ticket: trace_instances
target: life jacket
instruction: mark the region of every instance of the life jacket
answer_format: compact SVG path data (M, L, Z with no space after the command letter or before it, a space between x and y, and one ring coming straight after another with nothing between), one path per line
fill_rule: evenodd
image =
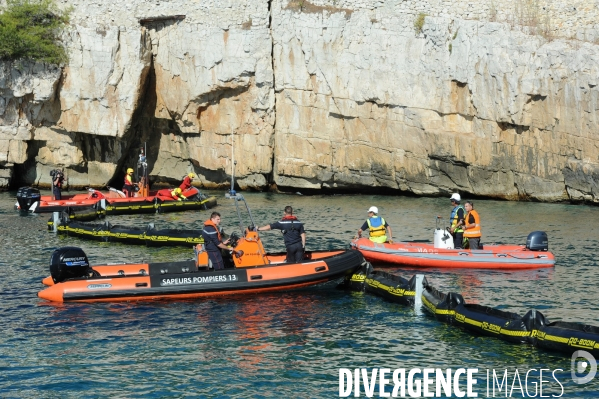
M481 233L480 218L477 212L474 209L469 212L468 213L465 218L465 224L467 225L471 223L469 223L470 215L472 215L474 219L475 227L466 229L464 232L464 237L475 238L481 237Z
M458 222L458 209L462 209L463 213L466 214L465 209L460 205L457 206L452 209L450 217L451 224L451 227L454 228L454 233L459 233L464 231L463 226L456 227L456 226Z
M124 180L124 185L133 185L133 183L130 175L128 174L126 174Z
M222 241L220 230L219 228L212 220L208 219L208 220L204 222L204 227L209 226L213 227L215 229L217 236L219 242L223 242Z
M290 228L283 230L283 234L287 233L287 231L292 231L299 230L299 228L296 228L294 225L293 221L299 221L297 217L292 215L285 215L281 220L281 222L284 222L291 221L290 226Z
M387 241L385 222L384 218L377 216L367 219L367 223L369 228L370 240L379 243L383 243Z

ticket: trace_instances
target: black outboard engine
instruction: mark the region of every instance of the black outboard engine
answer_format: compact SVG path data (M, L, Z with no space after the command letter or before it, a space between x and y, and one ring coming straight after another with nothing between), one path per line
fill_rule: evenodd
M548 251L548 238L546 233L542 231L534 231L529 234L527 238L526 244L526 248L533 251Z
M17 201L22 212L28 212L32 205L36 202L40 201L41 195L39 189L31 187L20 187L17 192Z
M87 277L94 273L89 264L88 258L83 250L77 247L63 247L55 250L52 254L50 264L50 272L55 284L69 279Z

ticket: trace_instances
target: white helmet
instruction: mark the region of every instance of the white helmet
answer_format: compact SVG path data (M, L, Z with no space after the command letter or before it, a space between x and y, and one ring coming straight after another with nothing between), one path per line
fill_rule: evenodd
M450 198L450 199L455 201L459 203L461 200L461 196L457 193L453 193Z
M378 208L375 206L371 206L368 211L368 212L372 212L376 214L378 214Z

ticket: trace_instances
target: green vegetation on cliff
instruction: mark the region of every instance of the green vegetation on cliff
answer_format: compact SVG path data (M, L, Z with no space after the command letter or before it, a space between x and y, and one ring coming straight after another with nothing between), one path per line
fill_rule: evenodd
M68 23L69 18L68 11L62 11L57 8L52 0L8 0L7 5L0 15L0 60L14 60L21 59L39 61L54 64L65 63L68 59L65 49L60 42L61 29Z

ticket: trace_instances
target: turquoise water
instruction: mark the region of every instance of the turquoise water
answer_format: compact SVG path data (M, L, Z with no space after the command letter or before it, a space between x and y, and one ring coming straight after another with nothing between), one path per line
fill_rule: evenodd
M36 298L43 278L47 276L50 253L59 246L72 245L83 247L92 263L181 260L193 257L191 248L150 248L90 242L67 237L58 237L46 231L47 216L19 216L13 209L15 193L0 193L0 269L0 311L3 331L0 337L0 398L267 398L274 397L321 398L339 397L339 368L479 368L478 397L486 397L486 370L508 371L510 386L516 368L522 376L528 369L564 369L556 374L564 389L562 397L599 398L599 376L586 385L576 385L570 379L570 359L562 355L470 335L401 306L367 294L324 289L311 289L294 292L181 301L160 301L102 304L49 304ZM462 270L447 272L436 270L421 271L433 285L444 291L461 292L469 303L478 303L524 314L528 309L537 308L551 320L577 321L599 326L597 255L599 207L551 204L475 201L475 207L482 217L483 242L524 243L529 231L545 230L557 260L555 269L509 272ZM307 248L312 250L345 247L365 219L367 208L374 204L392 226L396 240L431 240L437 214L447 217L450 211L449 199L372 196L309 196L244 193L259 226L276 221L285 205L292 205L307 228ZM150 221L163 228L199 228L208 215L206 211L175 214L108 217L110 223L142 226ZM233 203L222 198L222 192L215 192L226 232L240 230ZM280 232L261 232L268 251L284 250ZM543 395L560 395L559 385L546 383ZM417 271L390 267L390 271L408 278ZM523 397L518 390L511 397Z

